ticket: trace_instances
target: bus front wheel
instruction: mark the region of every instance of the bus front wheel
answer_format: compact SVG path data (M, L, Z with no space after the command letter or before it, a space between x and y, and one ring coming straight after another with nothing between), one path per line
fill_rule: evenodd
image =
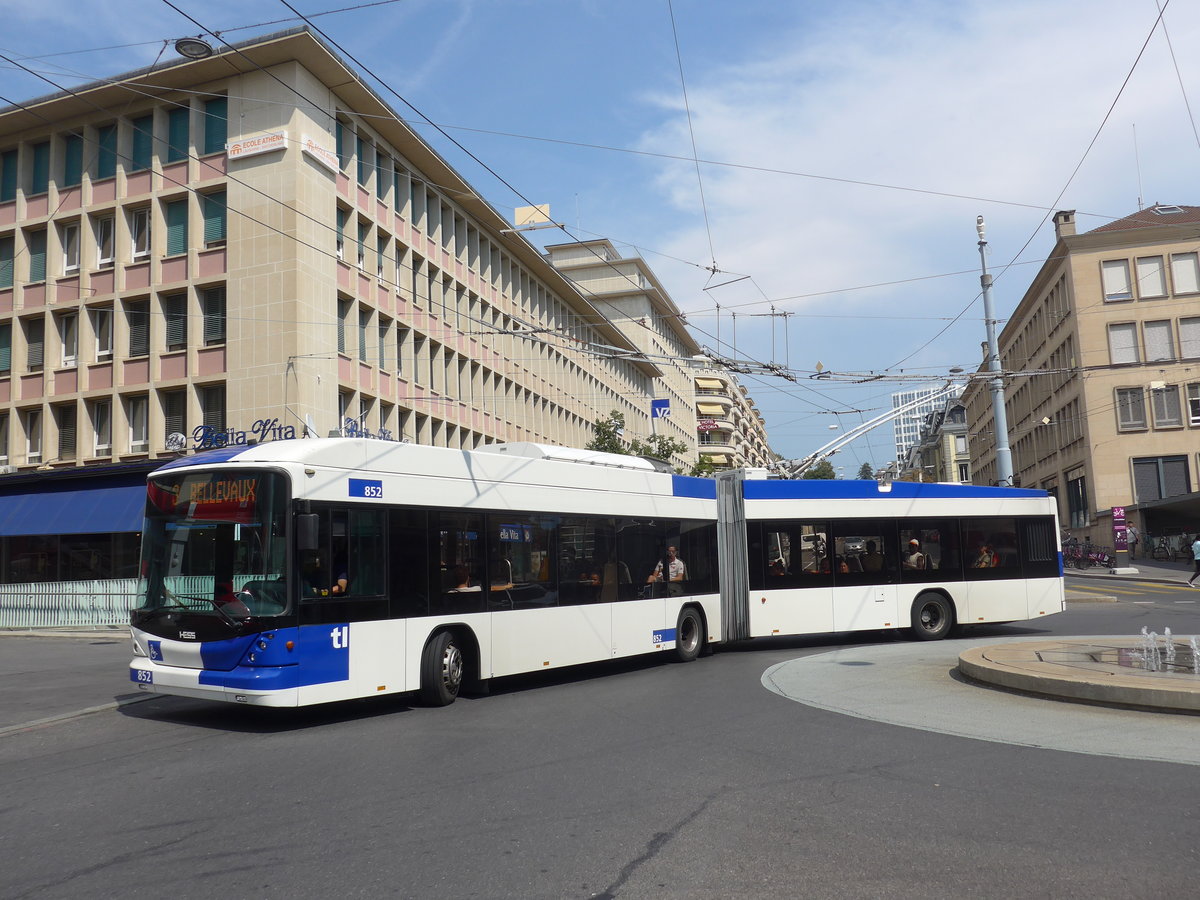
M918 640L940 640L948 635L953 625L953 611L949 600L940 594L926 593L918 596L913 605L911 614L912 636Z
M420 699L426 706L445 706L454 702L458 695L462 684L464 667L463 656L451 633L444 631L436 635L425 648L422 661Z
M692 607L681 610L677 624L675 655L678 662L687 662L696 659L704 645L704 632L702 620L698 612Z

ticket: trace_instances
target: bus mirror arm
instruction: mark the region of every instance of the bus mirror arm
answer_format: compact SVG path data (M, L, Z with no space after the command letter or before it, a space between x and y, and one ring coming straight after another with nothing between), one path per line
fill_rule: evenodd
M314 552L319 549L318 536L318 528L319 516L314 513L304 513L296 516L296 546L298 551L305 552Z

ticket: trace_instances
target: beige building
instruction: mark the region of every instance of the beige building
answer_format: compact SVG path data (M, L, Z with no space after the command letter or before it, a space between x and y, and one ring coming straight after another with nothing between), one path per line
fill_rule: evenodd
M643 265L631 267L643 293L624 297L597 282L587 297L567 274L571 245L559 245L554 266L316 37L302 28L257 39L203 60L180 60L0 110L0 463L10 473L0 486L33 494L58 477L72 476L76 492L105 486L101 471L137 482L166 456L209 447L340 431L455 448L517 439L583 447L595 422L616 408L636 435L651 435L650 401L670 397L674 414L661 424L695 446L690 367L672 358L695 350L666 294ZM37 554L39 578L61 570L61 524L42 523L44 539L33 551L3 544L1 582L16 578L10 559ZM613 323L641 309L665 326L651 333ZM23 535L20 515L0 512L0 539ZM136 532L141 508L125 522L88 526L93 531Z
M1014 473L1021 486L1042 488L1058 495L1062 524L1076 536L1112 545L1112 507L1123 507L1143 531L1159 536L1200 528L1200 498L1196 496L1200 419L1200 208L1158 205L1079 235L1073 211L1055 214L1056 244L1001 333L999 343L1006 384L1006 406ZM965 393L975 483L993 484L996 476L990 393L985 379L975 379Z
M939 408L925 414L915 443L911 445L900 468L901 476L904 480L949 483L972 483L966 411L962 400L957 397L941 398Z
M686 329L683 315L644 260L639 257L622 257L610 240L599 239L546 246L546 257L638 351L648 363L657 367L657 376L651 384L649 401L660 410L669 410L668 415L654 415L649 421L652 431L628 428L630 417L626 415L628 437L646 438L651 434L662 434L682 442L688 449L683 456L673 461L680 471L687 472L696 461L697 432L692 377L700 347Z
M694 378L700 455L719 469L768 466L775 458L768 445L764 418L747 390L734 373L718 369L697 372Z

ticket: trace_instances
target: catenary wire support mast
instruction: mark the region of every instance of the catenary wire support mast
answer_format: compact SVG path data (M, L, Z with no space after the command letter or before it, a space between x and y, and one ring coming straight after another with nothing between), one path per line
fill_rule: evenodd
M990 381L993 409L993 425L997 478L996 483L1000 486L1013 486L1013 474L1011 452L1009 446L1003 382L991 288L993 279L987 270L985 225L983 216L977 216L978 244L982 267L981 281L988 350L987 367L992 376Z

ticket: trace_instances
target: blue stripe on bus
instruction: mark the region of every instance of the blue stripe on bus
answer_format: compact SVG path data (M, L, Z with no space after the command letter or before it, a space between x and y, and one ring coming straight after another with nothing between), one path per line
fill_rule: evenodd
M716 499L716 483L714 479L708 478L701 478L686 476L672 475L672 491L674 496L702 499Z
M668 628L659 630L652 632L652 643L658 644L677 641L677 628Z
M206 667L199 675L199 684L242 690L276 690L349 680L349 623L303 626L298 629L279 629L265 651L255 650L263 655L256 664L251 664L244 658L226 670L210 669L211 662L232 652L233 641L206 642L200 651ZM294 637L294 649L286 655L294 661L287 664L277 664L287 639ZM259 641L259 635L250 635L249 641ZM238 639L245 652L244 639Z
M962 499L975 498L997 500L1009 498L1035 498L1048 496L1042 490L967 485L907 482L893 482L890 492L880 492L877 482L864 480L799 480L749 480L743 482L744 498L748 500L767 499L875 499L879 498L928 499Z

